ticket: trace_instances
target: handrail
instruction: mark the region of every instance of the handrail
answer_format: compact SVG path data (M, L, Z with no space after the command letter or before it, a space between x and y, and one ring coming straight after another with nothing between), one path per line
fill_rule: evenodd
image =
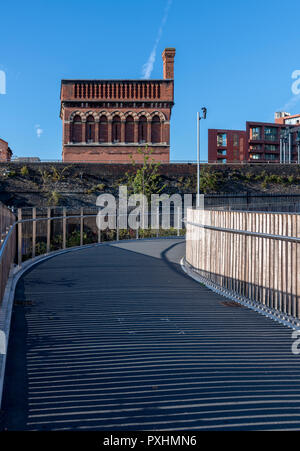
M269 234L258 232L252 232L244 230L240 230L224 228L221 227L211 226L200 224L184 220L186 224L205 229L210 230L217 231L225 233L238 234L238 235L251 236L255 237L268 239L280 241L285 241L295 243L300 243L300 238L294 237L285 236Z
M36 222L49 221L59 220L78 219L92 218L98 216L99 212L93 214L67 215L63 215L51 217L32 218L20 220L15 221L9 228L5 238L0 249L0 264L2 259L5 249L10 237L14 230L19 224L23 224ZM108 215L106 214L102 217L115 217L127 216L127 214L121 214L117 213L116 215ZM160 213L161 217L164 213Z
M299 272L297 266L300 249L300 237L299 232L300 216L296 214L291 217L287 214L281 217L274 213L266 213L262 215L255 212L230 212L208 211L202 212L189 209L186 218L187 233L186 244L186 261L192 266L203 281L207 281L234 297L241 296L276 310L281 313L300 319L300 293Z

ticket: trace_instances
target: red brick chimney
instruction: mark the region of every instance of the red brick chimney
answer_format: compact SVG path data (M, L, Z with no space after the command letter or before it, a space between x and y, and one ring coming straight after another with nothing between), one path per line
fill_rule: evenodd
M173 80L174 78L174 60L176 52L176 48L166 48L163 52L162 56L163 60L163 78L166 80Z

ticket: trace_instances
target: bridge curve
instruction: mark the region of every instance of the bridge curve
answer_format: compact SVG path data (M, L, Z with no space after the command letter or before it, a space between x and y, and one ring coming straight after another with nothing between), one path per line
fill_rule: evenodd
M192 280L181 271L179 262L185 251L184 240L154 240L102 245L56 256L39 264L24 274L17 285L8 354L3 405L2 429L15 430L178 430L300 429L300 358L291 354L291 330L243 307L238 307Z

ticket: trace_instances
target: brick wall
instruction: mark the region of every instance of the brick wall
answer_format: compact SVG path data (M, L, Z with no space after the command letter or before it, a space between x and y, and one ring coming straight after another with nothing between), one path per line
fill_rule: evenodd
M0 161L10 161L11 159L12 154L11 150L8 146L8 143L5 141L0 139Z
M111 161L130 162L130 155L137 159L137 151L139 147L147 145L154 148L154 157L157 161L168 162L170 153L170 125L171 113L174 102L174 65L175 49L166 49L163 54L164 70L164 79L160 80L62 80L61 89L61 110L60 114L63 124L63 149L62 156L64 162L77 161L106 162ZM130 120L133 130L129 141L126 136L126 128Z

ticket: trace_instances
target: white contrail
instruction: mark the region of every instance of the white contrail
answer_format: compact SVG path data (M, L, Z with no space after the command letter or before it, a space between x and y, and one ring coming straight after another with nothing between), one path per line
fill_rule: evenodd
M168 17L169 11L171 7L173 0L168 0L165 10L163 18L156 38L153 49L152 50L148 60L146 64L144 64L143 69L143 79L149 79L153 70L154 65L156 58L157 49L163 32L163 29Z

